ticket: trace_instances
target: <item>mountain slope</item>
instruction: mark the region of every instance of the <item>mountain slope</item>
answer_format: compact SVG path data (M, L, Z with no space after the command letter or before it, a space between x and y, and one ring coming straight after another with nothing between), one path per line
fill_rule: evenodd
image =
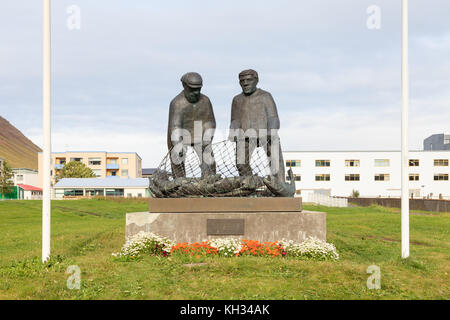
M6 160L12 168L23 168L38 169L38 152L43 151L26 137L16 128L7 121L7 120L0 116L0 157Z

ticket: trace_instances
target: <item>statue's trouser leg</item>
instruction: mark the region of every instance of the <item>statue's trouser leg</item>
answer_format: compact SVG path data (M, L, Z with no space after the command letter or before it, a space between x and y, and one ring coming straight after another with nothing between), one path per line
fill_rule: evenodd
M237 140L236 165L240 176L253 176L252 170L250 164L251 156L256 147L256 141L250 141L248 138L244 140ZM243 149L241 144L245 144Z
M178 153L171 150L169 158L170 158L172 174L173 178L185 177L186 176L185 167L185 163L186 149L183 145L182 151Z
M212 175L216 175L216 164L213 152L212 151L212 147L211 143L206 145L202 145L201 148L197 147L194 147L195 152L196 152L200 162L201 175L202 179Z
M272 176L283 182L285 181L284 177L285 173L285 165L282 152L281 145L278 139L272 142L272 139L268 139L266 152L269 160L269 166ZM273 151L272 149L273 146Z

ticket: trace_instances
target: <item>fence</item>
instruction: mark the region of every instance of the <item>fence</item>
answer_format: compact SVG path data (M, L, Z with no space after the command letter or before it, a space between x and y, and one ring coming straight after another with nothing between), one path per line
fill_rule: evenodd
M10 186L12 187L8 187L8 191L4 194L3 195L0 191L0 199L6 200L10 200L23 199L24 197L24 191L22 188L15 186Z
M439 212L450 212L450 200L420 199L410 199L409 202L410 210L428 211ZM386 207L401 208L401 198L348 198L348 202L356 204L362 206L378 205Z
M308 193L306 198L306 202L313 203L326 206L333 207L348 207L348 203L347 198L337 198L328 196L323 194L315 193Z

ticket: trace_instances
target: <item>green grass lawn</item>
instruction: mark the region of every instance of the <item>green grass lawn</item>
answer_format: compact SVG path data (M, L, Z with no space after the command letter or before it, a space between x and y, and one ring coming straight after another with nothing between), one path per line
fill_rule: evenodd
M124 199L120 201L106 200L52 201L52 259L45 267L40 263L41 247L41 201L0 201L0 299L450 299L450 213L416 213L411 216L411 258L403 261L400 257L400 210L377 207L332 208L305 205L305 210L327 211L327 241L335 244L340 255L340 261L312 261L283 258L278 259L255 257L223 258L206 258L207 265L189 268L185 266L186 260L180 257L165 258L148 256L139 261L122 262L112 258L111 253L119 251L124 242L125 212L145 211L148 205L145 201ZM66 284L69 275L65 273L68 265L78 265L81 270L82 290L68 290ZM381 290L369 290L366 285L368 266L374 264L381 268Z

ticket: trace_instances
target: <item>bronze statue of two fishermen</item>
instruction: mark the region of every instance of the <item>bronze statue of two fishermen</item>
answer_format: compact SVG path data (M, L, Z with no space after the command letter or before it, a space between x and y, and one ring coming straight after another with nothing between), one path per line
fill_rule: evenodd
M201 93L203 82L199 73L191 72L184 74L181 79L183 90L171 101L170 106L167 140L171 175L168 172L169 168L161 169L150 180L150 189L156 197L218 196L253 195L265 185L271 194L277 196L293 196L295 189L292 171L288 173L291 179L289 184L285 182L285 170L281 147L278 134L280 123L276 105L270 93L257 87L259 79L257 72L251 69L242 71L239 75L239 82L243 92L234 97L232 102L229 140L236 144L235 152L233 156L239 177L225 178L216 173L217 169L212 144L216 126L215 118L211 102L207 96ZM258 147L262 147L267 156L270 175L263 177L259 176L253 172L250 163L253 152ZM201 178L186 178L186 165L185 160L188 147L192 147L199 158L199 166L201 170Z

